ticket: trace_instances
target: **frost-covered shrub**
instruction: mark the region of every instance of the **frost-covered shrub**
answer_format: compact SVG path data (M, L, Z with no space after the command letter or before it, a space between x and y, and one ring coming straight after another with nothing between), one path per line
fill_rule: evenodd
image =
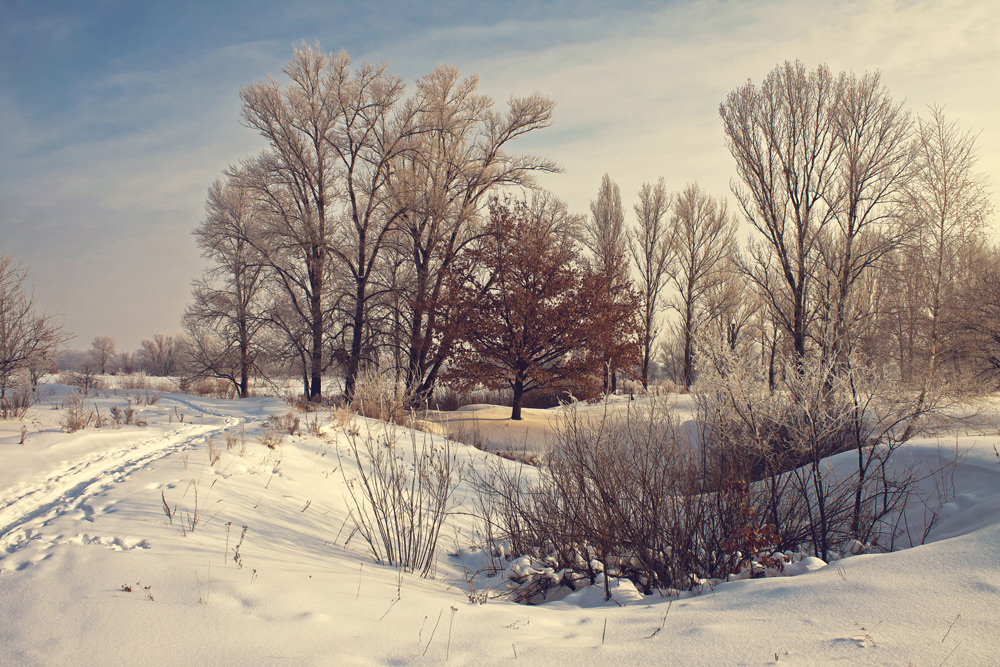
M511 574L522 586L515 596L526 601L542 599L553 586L602 582L608 595L610 578L627 577L645 594L655 589L689 589L708 581L780 570L790 553L805 550L824 560L863 548L891 549L901 515L918 474L910 466L890 464L891 455L910 435L921 408L900 396L881 374L846 367L839 375L817 364L792 373L777 391L736 363L713 374L706 371L696 397L697 413L694 423L678 424L667 411L655 408L587 423L572 410L558 429L556 441L539 474L531 478L498 462L479 477L480 511L487 550L507 560L495 564L502 571L511 558L528 557L531 572Z
M749 363L734 356L703 372L703 380L696 392L698 433L707 490L718 490L730 479L749 482L761 515L778 528L781 549L806 548L825 561L854 541L891 549L896 533L895 522L911 492L916 473L911 466L890 464L893 453L915 433L922 416L934 403L909 397L883 372L846 363L837 367L808 359L798 369L791 369L773 391ZM836 454L844 454L834 466L830 462Z
M12 383L11 386L4 387L0 387L0 419L19 419L25 416L28 410L34 402L34 396L32 388L25 380L24 382Z
M372 366L359 373L350 407L360 415L386 422L405 424L407 420L410 406L410 399L402 382L398 382L391 373L379 371Z
M63 413L60 418L60 422L63 429L70 433L73 433L83 429L88 425L93 417L93 411L88 408L85 401L85 396L78 392L74 392L68 396L63 402Z
M533 559L537 566L528 575L515 575L524 586L515 596L526 601L536 600L554 585L573 586L602 582L608 594L611 577L629 577L639 590L649 593L656 589L687 589L704 579L724 577L740 567L739 543L725 541L745 527L737 522L751 514L736 511L731 495L705 493L697 456L684 432L666 409L654 405L651 409L631 411L626 417L607 417L595 422L587 421L571 409L557 430L556 441L537 478L530 482L516 469L497 463L479 478L481 516L490 552Z

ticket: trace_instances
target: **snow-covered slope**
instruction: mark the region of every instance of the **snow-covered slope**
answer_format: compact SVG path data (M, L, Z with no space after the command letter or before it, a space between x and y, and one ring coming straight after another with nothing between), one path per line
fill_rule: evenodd
M289 412L281 399L222 401L165 393L155 405L139 408L149 425L66 433L58 431L59 412L43 402L29 413L27 442L20 446L21 422L0 422L0 664L185 664L556 664L820 664L1000 665L1000 464L996 406L975 428L946 432L907 445L907 455L930 462L956 447L967 454L942 489L945 503L924 545L892 553L848 557L799 576L731 582L683 600L641 596L625 581L615 586L616 601L604 602L597 591L584 589L556 602L530 607L495 598L481 606L468 601L465 567L473 567L476 554L468 549L471 520L459 513L445 526L434 579L421 579L372 562L362 541L351 534L347 481L356 476L343 433L325 414L323 436L291 436L273 451L256 439L267 415ZM456 444L465 465L479 465L488 454ZM125 399L103 394L93 401L103 413ZM471 506L471 491L464 485L457 496ZM354 425L361 431L379 426L359 418Z

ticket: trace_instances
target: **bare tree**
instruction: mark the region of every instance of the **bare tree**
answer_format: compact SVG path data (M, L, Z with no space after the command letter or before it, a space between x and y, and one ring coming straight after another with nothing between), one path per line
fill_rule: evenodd
M94 366L94 369L103 375L113 363L116 352L116 344L115 339L111 336L104 335L98 336L93 339L89 353L91 362Z
M626 228L619 186L605 173L596 199L590 205L592 215L583 231L583 242L593 255L595 273L604 276L608 300L615 301L617 294L623 294L630 286ZM602 363L605 367L605 389L614 393L617 387L617 372L621 368L609 349L603 355Z
M462 79L457 68L443 66L417 81L418 133L411 138L412 150L400 154L391 176L392 188L404 211L396 241L398 260L389 264L400 353L407 390L417 403L429 397L439 373L454 344L453 324L461 309L448 289L458 257L480 236L482 211L487 195L504 186L533 186L532 173L559 171L548 159L530 155L513 155L507 152L510 142L550 124L554 103L539 95L510 99L505 114L493 111L494 99L478 93L479 79L474 75Z
M120 372L126 374L133 374L139 367L139 363L135 352L122 351L117 356L116 364Z
M715 346L731 353L749 351L753 344L749 332L755 322L759 322L760 300L757 294L748 283L744 274L740 271L736 261L737 247L730 248L733 254L723 259L718 267L715 279L708 282L704 298L704 310L706 318L714 325L708 336L702 337L709 340L714 339Z
M838 107L832 118L838 151L836 206L832 208L834 225L821 247L826 271L821 287L824 302L823 314L829 329L822 342L830 348L826 351L843 366L858 335L854 323L874 313L863 306L872 302L863 294L855 294L855 285L873 271L884 256L901 244L902 237L895 222L908 180L914 152L909 133L912 125L909 114L892 98L877 72L858 77L852 74L845 77Z
M206 219L193 232L204 257L214 263L195 284L193 290L194 302L185 312L183 323L191 344L184 347L195 375L205 375L230 380L240 398L248 397L250 376L259 370L256 359L261 352L259 336L266 322L264 297L265 269L263 257L250 240L260 235L261 216L255 205L253 194L245 185L245 178L237 178L225 183L218 180L210 187L206 203Z
M414 149L412 139L421 129L416 121L420 100L403 101L405 87L401 78L388 72L385 64L375 66L364 63L351 72L349 59L342 54L330 64L331 93L339 110L325 137L340 174L340 213L342 222L331 250L338 259L345 281L346 344L345 394L349 401L353 396L355 383L371 333L368 318L369 303L377 294L373 293L373 279L379 264L380 254L399 218L406 210L388 187L394 161Z
M834 77L825 65L809 73L801 63L787 61L770 72L759 87L750 82L732 92L720 106L727 146L734 158L740 183L732 186L741 211L763 239L748 246L749 258L742 264L750 280L756 284L791 337L797 363L805 356L809 325L814 313L812 282L820 262L819 246L840 202L837 187L839 144L834 121L844 86L844 76Z
M670 281L680 294L671 305L680 313L679 332L682 340L683 354L682 380L684 391L689 390L694 378L695 335L699 323L706 314L706 296L722 277L726 260L732 257L735 251L735 221L729 214L727 205L704 192L697 184L689 184L675 200L669 227L671 256L667 271Z
M259 235L247 237L263 258L285 298L288 308L298 321L292 330L308 332L308 353L309 399L319 399L322 394L322 375L331 363L328 333L333 310L330 293L334 237L340 211L336 208L338 168L336 151L329 139L343 114L338 91L348 73L349 61L344 53L334 59L315 48L295 49L295 56L283 70L291 82L284 89L273 79L253 84L241 90L244 124L258 131L268 141L269 149L244 165L244 169L230 171L230 177L255 193L260 210L266 218Z
M172 335L157 334L151 339L143 339L138 355L143 369L151 375L158 376L172 376L176 370L175 341Z
M637 228L628 232L629 250L639 272L639 291L642 322L640 336L642 351L641 375L643 387L648 387L648 383L653 346L658 333L657 315L661 308L661 293L664 286L670 253L668 224L664 217L669 211L672 199L667 193L663 178L655 184L643 183L639 193L639 202L634 208L637 220Z
M35 298L27 289L28 270L10 254L0 253L0 400L17 380L18 374L34 365L41 366L45 358L52 358L57 350L71 337L64 332L54 315L36 312Z
M985 177L974 171L978 158L976 154L976 136L946 118L941 107L931 107L928 118L919 118L914 177L907 192L906 213L909 223L913 225L916 270L920 271L927 281L924 299L925 324L923 328L927 343L927 357L921 401L938 381L938 365L948 343L943 325L967 250L983 231L992 210Z
M956 321L949 323L963 334L964 343L958 352L960 356L973 361L976 365L973 371L977 380L989 391L1000 390L1000 246L979 248L972 259L973 270L967 281L963 281L955 314Z

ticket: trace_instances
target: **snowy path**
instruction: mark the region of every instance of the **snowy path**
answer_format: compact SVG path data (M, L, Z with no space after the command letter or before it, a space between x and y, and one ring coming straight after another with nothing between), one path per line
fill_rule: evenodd
M150 463L174 453L193 449L207 438L239 423L239 419L229 418L218 424L184 426L164 434L115 449L99 452L74 462L69 462L49 473L44 480L19 485L0 491L0 554L12 554L27 540L30 529L72 509L81 509L87 514L87 500L96 494L127 478Z

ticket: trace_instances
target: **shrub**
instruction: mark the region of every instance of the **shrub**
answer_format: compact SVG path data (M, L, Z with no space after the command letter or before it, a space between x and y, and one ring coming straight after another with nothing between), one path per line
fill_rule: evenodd
M16 384L13 386L4 388L0 395L0 419L19 419L25 416L28 410L34 402L34 397L31 386L26 382Z
M143 372L123 374L117 376L118 388L126 390L135 390L148 389L150 386L149 377Z
M787 552L807 549L825 561L857 549L891 549L918 473L911 465L889 464L893 454L910 435L924 408L906 399L880 374L848 367L838 377L817 364L791 374L780 391L771 392L764 381L737 364L716 375L706 372L696 398L698 410L694 431L680 427L664 409L632 410L624 417L606 416L589 423L571 409L558 427L556 441L535 477L496 461L477 478L482 533L490 553L521 558L511 577L519 585L513 596L521 601L541 601L552 586L602 583L609 594L609 577L627 577L643 592L666 588L687 589L735 574L750 576L781 569ZM857 453L833 463L827 457L850 449Z
M89 424L93 416L93 412L86 407L85 396L77 392L75 392L66 398L63 402L62 408L64 412L60 419L60 423L63 429L70 433L73 433L83 429Z
M227 399L234 399L238 396L234 385L231 381L219 378L199 377L193 378L182 378L179 382L179 388L181 392L197 396Z
M107 389L107 384L103 378L95 374L88 368L79 373L65 371L61 373L59 377L60 383L75 387L82 390L85 395L89 394L91 390Z
M450 441L445 439L436 441L424 434L418 440L417 431L411 429L409 453L400 452L397 446L397 430L385 423L376 436L369 430L362 436L356 430L347 432L350 453L358 468L358 479L347 479L342 460L341 471L350 490L352 504L350 514L355 527L350 536L358 534L368 545L376 561L427 577L432 573L437 546L444 520L454 508L452 498L456 487L463 475L463 468L457 460Z
M629 577L642 591L671 588L689 589L700 578L720 578L732 571L736 555L723 549L725 526L713 514L719 509L712 495L699 493L700 482L695 457L668 411L655 407L643 412L634 412L623 418L605 417L595 422L586 421L571 408L557 430L556 441L536 480L528 482L519 469L496 463L477 482L485 534L492 537L486 548L495 553L505 543L513 555L528 557L533 565L525 573L515 574L515 581L524 585L514 596L521 601L539 601L552 586L603 583L606 595L610 595L610 577Z
M403 384L399 382L388 372L380 372L372 366L359 373L355 387L355 392L350 405L357 413L373 419L391 423L403 424L407 422L411 401Z

